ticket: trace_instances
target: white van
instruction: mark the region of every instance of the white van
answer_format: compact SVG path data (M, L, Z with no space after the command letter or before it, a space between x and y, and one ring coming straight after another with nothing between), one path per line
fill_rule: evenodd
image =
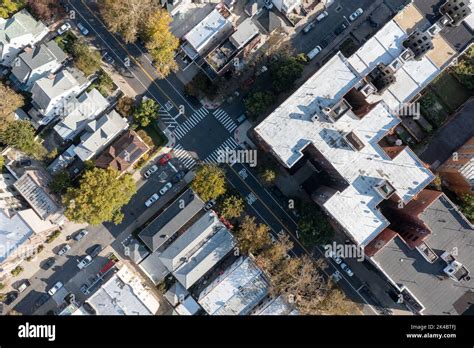
M318 45L307 54L307 58L310 60L314 59L321 51L322 50L321 46Z

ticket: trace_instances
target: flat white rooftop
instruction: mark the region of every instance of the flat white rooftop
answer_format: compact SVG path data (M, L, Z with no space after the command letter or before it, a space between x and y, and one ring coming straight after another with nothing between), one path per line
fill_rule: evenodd
M390 21L372 38L352 56L347 60L340 52L331 59L268 117L254 129L286 167L290 168L303 156L302 152L310 143L326 158L349 185L345 190L331 197L324 203L324 207L347 231L358 244L366 245L380 232L388 226L388 222L376 208L384 198L373 188L384 180L391 184L402 201L406 204L433 179L433 175L409 149L404 150L392 160L377 144L385 135L400 123L400 119L395 115L402 103L408 102L423 88L437 76L440 71L426 56L419 61L411 61L401 62L395 74L397 80L380 96L370 95L367 101L377 105L361 119L350 110L336 121L329 120L322 110L327 107L333 107L350 90L360 84L368 73L380 63L389 64L404 50L402 43L408 35L394 21ZM356 150L349 145L343 136L349 133L354 134L363 145L362 149Z

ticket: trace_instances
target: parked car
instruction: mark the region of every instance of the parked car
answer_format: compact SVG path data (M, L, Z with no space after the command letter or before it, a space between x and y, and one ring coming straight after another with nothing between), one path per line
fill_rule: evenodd
M179 171L173 176L172 181L172 182L176 184L177 183L185 176L185 172L183 171Z
M90 258L95 258L100 252L102 250L102 246L99 244L97 244L87 250L89 251L86 253L92 257Z
M342 23L336 28L334 33L337 35L340 35L344 30L348 28L348 24L345 22Z
M351 21L354 21L363 13L363 9L362 8L358 8L357 10L352 13L349 17L350 22Z
M341 267L345 272L348 276L352 277L354 274L350 268L345 263L341 263Z
M44 304L49 300L50 296L48 293L43 293L35 302L34 307L37 308L41 307Z
M144 173L144 177L147 178L148 178L158 170L158 166L154 165L152 166Z
M211 209L216 203L216 200L214 199L210 200L206 203L206 204L204 208L206 211Z
M18 290L19 294L20 293L26 290L31 284L28 280L24 280L26 281L23 281L20 285L17 290Z
M73 238L75 241L79 241L83 238L88 234L88 231L84 229L83 229L79 231L80 232L76 234Z
M59 280L48 292L49 295L52 296L60 289L64 286L63 285Z
M86 255L78 264L78 268L81 269L86 268L92 261L92 257L90 255Z
M306 34L310 32L311 30L315 28L316 24L315 22L312 22L310 23L303 28L303 33Z
M96 311L88 302L84 302L83 305L83 307L86 311L87 312L92 315L96 315L97 314Z
M62 35L62 34L71 29L71 25L68 23L64 23L57 31L58 35Z
M158 163L163 166L167 164L170 159L172 158L170 154L168 153L166 154L165 154L159 159Z
M152 204L158 200L160 196L156 193L155 193L145 202L145 206L148 207L150 207Z
M321 12L316 18L316 21L319 22L323 20L324 18L328 16L328 12L326 11Z
M114 62L114 60L112 56L106 51L105 50L102 56L103 59L108 63L112 65Z
M243 114L239 116L236 120L238 124L240 124L246 121L247 120L247 116L244 114Z
M4 301L3 302L4 304L9 305L15 301L18 297L19 294L18 291L12 291L8 293L7 293Z
M62 256L66 254L71 248L68 244L65 244L62 248L58 250L57 254L58 256Z
M336 282L340 281L342 278L342 276L340 272L336 270L332 275L333 280Z
M163 195L172 187L172 183L170 182L169 182L165 184L159 191L160 194Z
M319 46L317 46L309 52L308 51L307 58L310 60L314 59L322 50L321 46L317 45Z
M83 24L79 22L77 25L78 28L83 35L86 36L89 34L89 30L85 27L84 26Z
M17 162L17 166L20 167L31 166L32 163L31 160L27 159L22 159L24 160L21 160Z
M42 268L46 270L50 269L56 262L56 259L53 257L51 257L47 259L43 264Z
M329 257L330 257L334 260L336 264L340 265L342 263L342 259L333 252L331 250L329 253Z

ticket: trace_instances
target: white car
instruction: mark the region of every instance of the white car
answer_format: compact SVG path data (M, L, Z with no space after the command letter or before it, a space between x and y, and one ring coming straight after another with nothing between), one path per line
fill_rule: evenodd
M328 16L328 12L327 11L323 11L323 12L319 14L316 18L316 21L319 22L324 19L324 18Z
M75 235L73 239L76 241L79 241L83 238L88 234L88 231L84 229L81 229L79 233Z
M88 266L92 261L92 257L88 255L84 257L82 261L78 263L78 268L81 269L82 269Z
M337 282L341 280L342 278L342 276L340 272L336 270L332 275L332 277L335 283L336 282Z
M352 277L354 274L350 268L345 263L341 263L341 267L345 272L348 276Z
M148 207L149 207L155 202L159 199L159 195L156 193L155 193L145 202L145 206Z
M158 166L154 165L148 169L144 174L144 177L147 178L148 178L154 173L158 170Z
M64 286L63 285L59 280L48 292L49 295L52 296L60 289Z
M314 59L322 50L322 47L318 45L307 54L307 58L310 60Z
M352 21L354 21L363 13L363 9L361 8L359 8L349 16L349 20Z
M61 256L67 253L71 248L68 244L67 244L63 246L57 253L58 256Z
M336 263L336 264L340 265L342 263L342 259L333 252L331 250L329 253L329 257L331 257Z
M68 23L64 23L57 31L58 35L62 35L62 34L71 29L71 25Z
M172 187L172 183L170 182L166 183L159 191L161 195L163 195Z

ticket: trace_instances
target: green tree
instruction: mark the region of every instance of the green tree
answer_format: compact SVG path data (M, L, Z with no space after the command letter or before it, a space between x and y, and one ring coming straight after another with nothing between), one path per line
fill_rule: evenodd
M159 105L155 100L148 98L142 100L140 104L134 113L134 121L142 127L148 126L152 121L156 119L158 115Z
M271 93L267 91L258 91L250 94L245 98L244 103L246 110L247 114L252 118L256 118L265 112L268 108L274 104L275 100L275 96Z
M334 315L355 315L360 314L360 310L358 306L347 298L342 291L335 287L332 287L327 294L323 299L317 306L317 313L313 314Z
M128 117L134 113L134 100L131 98L127 96L122 96L118 101L116 106L116 110L124 117Z
M24 97L14 91L9 87L0 82L0 131L6 128L8 123L14 120L13 114L16 110L24 105Z
M194 179L191 184L191 188L205 201L217 198L222 195L226 192L225 174L222 169L215 165L203 165L197 169Z
M3 168L4 164L4 157L0 155L0 170Z
M463 196L462 201L461 209L464 215L472 222L474 222L474 195L472 194L467 194Z
M151 148L155 147L154 146L154 143L152 138L147 134L145 130L142 129L137 131L137 135Z
M55 193L59 194L63 194L71 185L71 179L68 172L65 170L63 170L54 175L49 185L50 190Z
M270 185L274 183L276 179L277 174L273 169L267 168L260 173L260 178L266 185Z
M152 13L144 24L144 27L142 35L146 44L146 47L153 59L153 62L158 72L162 77L166 77L172 72L177 71L178 67L174 57L177 49L179 46L179 40L171 33L169 29L172 19L168 12L165 9L161 8L156 10Z
M10 15L16 12L22 8L25 5L25 1L21 0L2 0L0 4L0 17L5 19L10 17Z
M49 21L54 18L55 19L59 19L65 15L65 10L57 0L28 0L28 6L35 15L42 20Z
M460 82L466 86L469 90L474 91L474 46L470 46L472 47L459 59L457 64L453 68L454 73Z
M272 85L275 91L279 93L288 90L292 88L296 80L301 77L303 70L304 66L301 58L295 57L290 57L280 62L275 63L275 64L272 68L272 75L273 81Z
M131 175L127 174L118 177L118 171L111 169L93 168L85 171L79 181L79 187L76 188L72 187L68 188L62 200L66 206L65 216L69 219L76 222L97 225L106 221L112 221L116 224L122 223L123 215L121 208L128 203L136 191L136 185Z
M289 235L284 233L280 233L277 240L270 245L266 248L256 257L257 263L260 267L270 274L273 274L278 267L285 261L290 250L293 249L293 243L290 239Z
M76 67L80 70L87 76L88 76L94 73L100 68L101 64L101 57L100 53L96 50L91 49L91 47L82 41L78 41L73 44L72 49L73 54L74 58L74 63Z
M236 233L236 237L238 242L239 249L242 254L246 254L250 253L256 255L263 250L270 246L272 242L270 235L270 230L268 226L264 224L257 224L255 221L255 217L245 216Z
M35 140L35 131L32 125L28 121L22 120L14 120L16 121L9 122L6 128L2 131L0 131L0 142L9 146L11 146L27 154L39 159L45 156L46 152L45 148L41 145Z
M224 199L222 203L221 214L227 219L231 219L236 218L240 216L244 210L245 206L244 200L240 197L235 195L230 195Z
M327 244L333 238L334 231L331 225L329 224L328 219L313 203L308 204L303 204L301 210L301 216L298 223L298 229L301 241L305 246L310 247L317 245Z

